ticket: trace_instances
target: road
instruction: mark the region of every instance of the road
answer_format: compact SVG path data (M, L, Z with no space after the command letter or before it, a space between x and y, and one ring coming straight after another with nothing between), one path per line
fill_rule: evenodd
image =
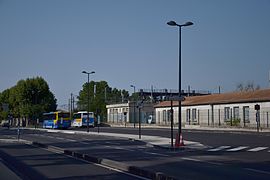
M254 146L266 146L270 147L270 142L269 140L270 136L270 132L262 133L252 132L222 131L217 131L211 130L213 131L197 130L189 130L183 129L183 136L185 140L201 142L203 144L209 146L221 146L225 145L234 146L238 146L240 145L253 147ZM166 137L170 138L170 128L143 128L141 129L142 135L150 135L157 136ZM120 133L127 134L138 134L138 128L112 127L103 127L99 129L102 132ZM91 128L90 131L97 132L97 128ZM178 129L174 129L174 133L176 133ZM86 129L77 129L84 131Z
M17 141L14 135L16 130L6 130L0 129L0 157L1 161L0 166L0 180L11 179L40 179L38 180L47 179L108 179L112 180L127 179L131 180L136 179L145 179L133 175L122 172L118 170L103 166L87 162L80 160L52 151L47 150L40 148L35 147L32 145L22 143ZM31 132L24 132L30 136Z
M204 132L196 131L197 132L184 131L184 137L190 136L192 140L198 141L204 137L208 139L202 143L209 142L209 148L201 150L188 149L184 149L180 151L174 151L152 147L143 142L102 136L79 134L74 134L52 133L37 131L24 130L21 138L31 141L36 141L66 149L103 158L106 158L117 161L140 167L150 171L155 171L167 174L177 179L202 179L270 179L270 155L269 148L256 150L256 147L267 147L270 143L266 141L269 137L268 134L260 135L249 133L245 134L241 133ZM127 128L100 128L101 131L124 133L137 133L139 129ZM143 134L156 135L169 137L168 129L143 129ZM1 131L1 138L15 138L16 134L15 130ZM249 151L245 148L239 149L240 145L242 147L249 147L248 149L255 149L254 151ZM258 138L266 144L256 142ZM247 141L245 136L248 135L251 139ZM218 141L214 139L219 137L222 138ZM96 132L97 128L89 130ZM248 144L242 145L243 141ZM222 141L225 141L224 145Z

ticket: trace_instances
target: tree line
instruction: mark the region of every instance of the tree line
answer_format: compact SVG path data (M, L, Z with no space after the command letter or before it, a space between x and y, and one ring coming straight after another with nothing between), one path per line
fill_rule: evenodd
M130 99L128 91L110 87L106 81L98 81L100 82L91 81L91 82L83 84L82 90L79 93L78 100L77 104L78 110L83 110L87 111L88 107L88 87L89 89L89 104L90 106L89 111L105 117L107 113L106 110L106 106L107 104L118 103L126 102Z
M57 100L54 95L50 90L48 83L41 77L35 77L33 78L27 78L27 79L18 81L16 85L10 88L0 92L0 119L8 119L8 116L12 116L14 118L21 118L29 120L34 123L37 118L41 119L44 112L51 112L57 110ZM128 91L110 87L106 81L98 81L100 82L91 81L91 82L83 84L82 88L79 93L77 104L77 111L88 111L88 87L89 89L89 103L90 107L89 111L102 116L102 117L106 117L106 104L127 102L129 100L133 100L136 96L137 93L131 95L130 97Z
M55 111L57 107L57 101L54 95L50 90L48 83L41 77L36 77L32 78L27 78L26 80L22 80L18 81L16 85L8 89L7 89L0 93L0 106L1 104L0 113L0 119L7 119L9 115L15 118L23 118L29 120L33 120L41 117L42 113L45 112Z

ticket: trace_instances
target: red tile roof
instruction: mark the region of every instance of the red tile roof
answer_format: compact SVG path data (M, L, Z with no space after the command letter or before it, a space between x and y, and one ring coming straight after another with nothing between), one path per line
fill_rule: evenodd
M240 103L257 102L261 102L270 101L270 89L266 89L262 90L258 90L245 92L236 92L220 94L216 94L200 96L194 96L186 97L184 101L182 103L183 106L202 105L213 104L221 104ZM154 106L157 107L166 107L170 106L170 101L164 101ZM174 101L172 106L176 106L178 105L178 101Z

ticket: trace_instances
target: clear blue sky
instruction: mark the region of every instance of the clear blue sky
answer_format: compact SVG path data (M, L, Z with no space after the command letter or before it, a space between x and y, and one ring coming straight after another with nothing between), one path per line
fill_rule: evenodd
M209 90L216 93L220 85L223 92L234 91L238 83L246 83L250 81L264 88L269 87L268 76L270 67L270 0L145 0L23 0L0 0L0 91L14 86L18 80L30 77L42 76L47 82L58 100L58 105L67 104L71 93L78 94L83 84L87 80L87 76L81 73L83 70L96 72L90 79L97 81L104 80L108 82L110 86L131 91L130 84L134 84L138 88L150 88L152 84L156 88L178 89L178 28L167 26L166 21L174 20L180 24L190 20L195 24L182 30L182 87L186 90L189 84L192 89Z

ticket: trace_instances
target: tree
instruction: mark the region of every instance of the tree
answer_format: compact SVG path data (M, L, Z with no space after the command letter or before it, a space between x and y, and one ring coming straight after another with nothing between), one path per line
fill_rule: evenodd
M90 99L89 97L90 103L90 112L95 112L100 111L100 113L98 113L104 117L105 117L107 113L106 110L106 105L110 103L120 103L124 101L125 102L129 99L129 95L128 91L124 90L120 90L115 88L111 88L106 81L94 82L96 81L91 81L89 84L89 93ZM77 101L78 109L80 110L84 110L86 111L88 107L88 83L84 83L82 89L79 93L78 102Z
M5 103L9 104L9 114L11 114L15 117L22 117L29 118L33 119L41 117L42 113L50 111L55 111L57 106L57 101L54 95L51 91L46 81L41 77L34 78L29 78L25 80L21 80L17 82L16 86L10 88L4 91L0 95L0 104ZM3 118L5 117L0 117Z

